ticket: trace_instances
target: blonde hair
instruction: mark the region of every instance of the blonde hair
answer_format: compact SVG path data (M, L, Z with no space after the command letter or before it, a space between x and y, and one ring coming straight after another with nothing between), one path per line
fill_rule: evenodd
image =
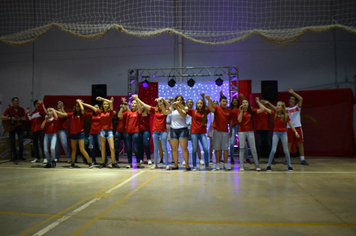
M286 124L288 120L288 117L285 104L283 101L278 101L277 104L277 106L279 102L282 106L282 109L280 113L281 117L281 120L285 122ZM276 112L274 118L276 120L278 116L278 112Z

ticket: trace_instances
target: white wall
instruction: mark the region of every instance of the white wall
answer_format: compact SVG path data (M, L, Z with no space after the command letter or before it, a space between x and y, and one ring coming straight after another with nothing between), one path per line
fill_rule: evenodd
M0 43L0 72L1 84L0 93L3 97L3 108L8 104L13 96L18 96L23 107L31 105L33 49L34 45L34 86L33 95L34 99L42 99L44 95L50 94L61 95L91 95L91 84L103 83L108 85L108 95L122 95L127 93L127 69L132 68L149 68L174 67L177 63L175 50L176 46L175 36L166 34L151 38L139 38L112 31L102 38L97 40L87 40L70 35L55 28L51 30L32 44L21 46L10 46ZM258 36L254 35L243 41L233 44L217 46L198 44L184 39L184 54L183 66L215 66L238 65L241 79L252 79L253 92L260 92L260 80L279 80L279 91L286 90L289 86L297 90L331 88L323 85L335 83L335 61L333 37L333 30L321 33L314 33L308 32L293 45L288 47L280 47L270 44ZM337 81L342 82L347 78L353 82L356 74L356 35L342 30L336 30L336 45Z

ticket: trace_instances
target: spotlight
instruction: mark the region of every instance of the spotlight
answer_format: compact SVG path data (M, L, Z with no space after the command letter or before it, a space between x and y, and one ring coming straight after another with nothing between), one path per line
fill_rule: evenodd
M173 79L170 79L168 82L168 86L170 87L174 87L176 83L177 82Z
M192 78L191 78L187 81L187 85L190 87L193 87L195 84L195 80Z
M141 85L143 88L147 88L149 86L149 82L146 78L141 84Z
M218 78L218 80L217 78L215 82L217 86L221 86L223 84L223 80L220 78Z

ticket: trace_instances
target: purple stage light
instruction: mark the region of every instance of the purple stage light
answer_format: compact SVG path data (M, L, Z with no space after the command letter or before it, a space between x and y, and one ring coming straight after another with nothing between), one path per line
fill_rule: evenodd
M141 84L141 85L143 88L147 88L149 85L149 81L148 80L144 80Z

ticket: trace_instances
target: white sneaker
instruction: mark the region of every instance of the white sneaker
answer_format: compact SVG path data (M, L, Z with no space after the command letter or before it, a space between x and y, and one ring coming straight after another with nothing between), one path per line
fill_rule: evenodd
M186 164L184 160L182 163L182 166L185 166Z
M143 160L140 160L140 164L143 164Z
M256 171L261 171L261 168L260 167L256 167Z
M56 159L53 160L56 162L58 162L58 160Z
M227 163L224 164L224 169L227 170L231 170L231 166Z
M194 166L192 170L194 171L192 172L194 172L198 171L197 170L196 166L195 168Z
M43 164L47 164L47 159L44 159L43 162Z
M205 164L203 160L201 158L200 163L202 165L204 165Z
M148 165L152 165L152 162L149 158L148 163Z
M240 167L239 169L240 171L244 171L244 167Z
M215 166L215 170L220 170L220 164L218 162Z
M166 165L166 170L170 170L170 166L168 165Z
M156 165L154 165L149 169L153 170L159 167Z
M39 162L39 160L35 159L30 162L34 163Z

